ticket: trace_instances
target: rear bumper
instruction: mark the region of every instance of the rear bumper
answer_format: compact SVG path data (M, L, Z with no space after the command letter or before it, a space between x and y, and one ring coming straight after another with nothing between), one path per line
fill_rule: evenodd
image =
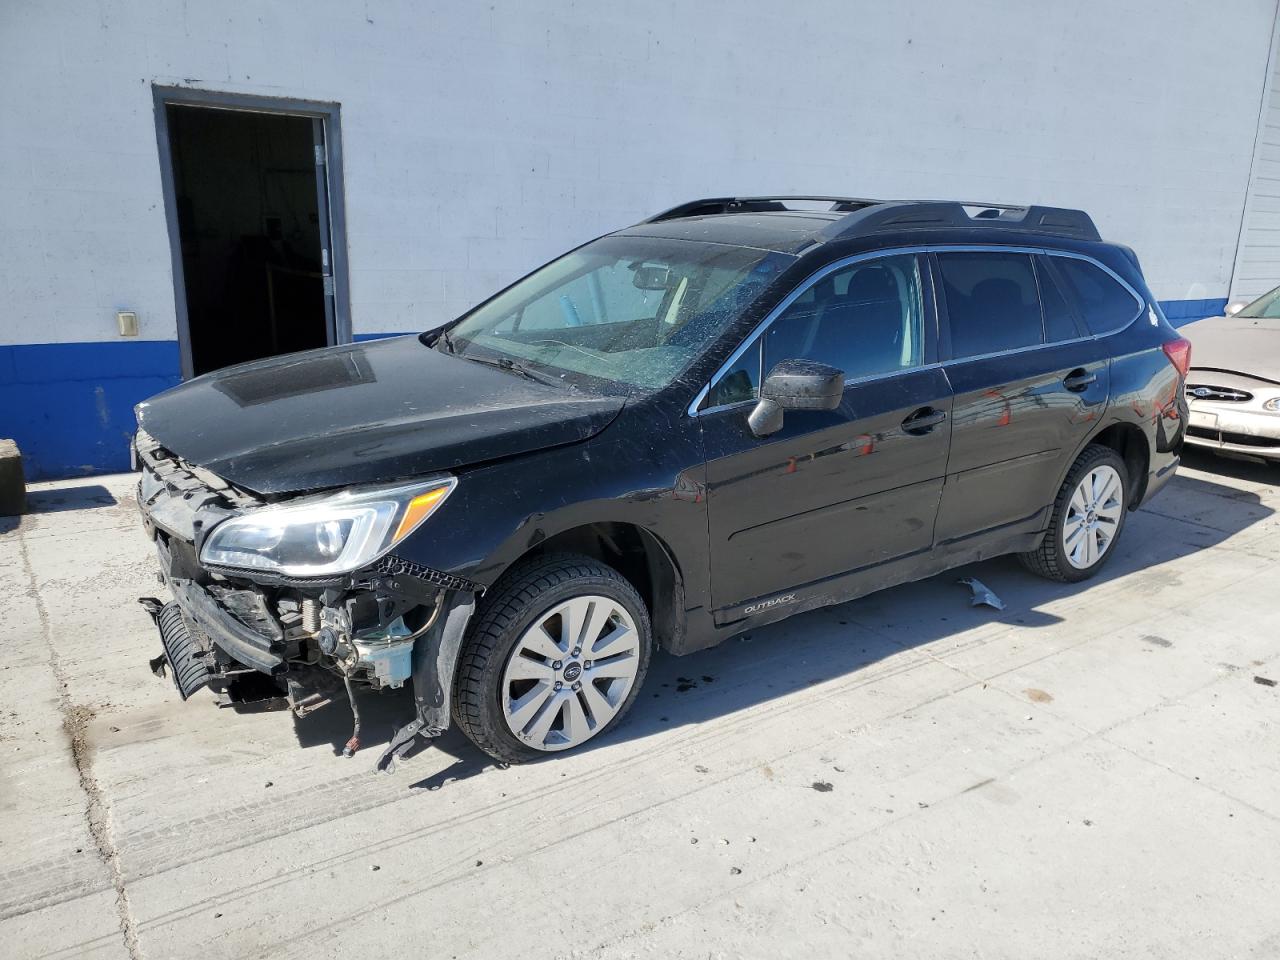
M1169 456L1162 458L1163 462L1159 467L1148 474L1147 483L1140 505L1145 505L1162 490L1175 475L1181 463L1180 456Z

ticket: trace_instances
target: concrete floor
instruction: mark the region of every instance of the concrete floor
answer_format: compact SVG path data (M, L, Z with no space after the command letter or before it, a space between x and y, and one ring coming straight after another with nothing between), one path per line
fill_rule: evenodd
M136 596L156 593L151 552L134 516L129 475L36 485L23 522L0 521L0 712L0 954L17 957L913 957L1256 957L1280 957L1280 690L1254 678L1280 679L1280 471L1196 456L1153 506L1134 515L1104 576L1084 588L1047 584L1004 559L798 618L689 659L658 657L641 700L624 726L591 750L531 766L498 771L456 733L412 758L391 778L371 773L377 745L349 761L335 755L349 728L340 705L298 724L284 711L237 716L202 693L186 704L145 666L159 645ZM407 696L368 697L370 741L382 741L410 709ZM977 575L1008 602L1006 611L970 607L962 575Z

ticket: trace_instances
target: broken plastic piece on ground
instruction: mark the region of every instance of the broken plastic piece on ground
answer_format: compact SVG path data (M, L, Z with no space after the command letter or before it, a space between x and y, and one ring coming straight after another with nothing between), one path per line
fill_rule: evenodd
M1005 610L1005 604L999 597L984 584L975 578L962 578L958 582L971 588L972 592L971 605L975 606L984 604L998 610Z
M1256 675L1254 677L1254 682L1258 684L1270 687L1274 687L1277 685L1277 681L1272 679Z
M438 737L442 730L427 728L421 718L417 718L396 731L387 747L379 757L375 765L375 772L395 773L397 759L402 759L411 750L419 735L428 740Z

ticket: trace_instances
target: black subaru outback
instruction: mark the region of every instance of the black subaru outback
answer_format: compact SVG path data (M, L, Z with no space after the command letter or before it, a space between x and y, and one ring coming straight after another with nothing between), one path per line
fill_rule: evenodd
M391 765L418 736L435 737L454 719L481 749L508 763L580 746L615 725L637 698L655 645L685 655L759 625L994 555L1017 553L1034 572L1069 583L1091 577L1115 551L1127 515L1173 477L1183 436L1189 347L1164 319L1129 248L1102 242L1088 215L1068 209L822 198L724 198L693 201L568 252L456 319L423 334L281 357L202 376L138 406L139 498L173 601L144 600L159 625L165 653L152 666L171 670L183 698L205 685L233 702L284 696L299 716L363 686L386 690L411 682L416 709L381 758Z

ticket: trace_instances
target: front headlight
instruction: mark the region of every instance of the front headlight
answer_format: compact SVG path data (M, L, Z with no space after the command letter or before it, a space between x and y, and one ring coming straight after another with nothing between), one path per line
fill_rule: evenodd
M293 577L312 577L348 573L370 564L411 533L442 504L456 484L456 478L444 477L404 486L355 489L275 506L258 508L217 525L202 546L201 562L208 565L266 571Z

